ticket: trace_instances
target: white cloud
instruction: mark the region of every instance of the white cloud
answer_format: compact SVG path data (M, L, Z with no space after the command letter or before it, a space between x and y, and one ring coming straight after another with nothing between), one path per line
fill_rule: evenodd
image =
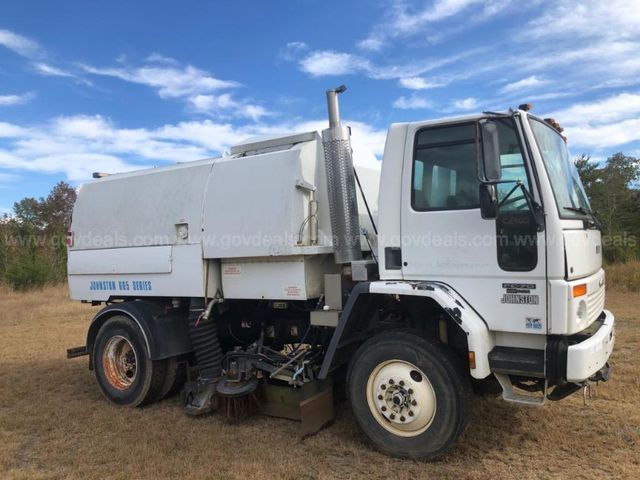
M625 0L608 0L604 2L600 0L566 0L562 2L556 2L540 16L532 20L527 27L522 30L524 35L536 38L552 37L556 40L560 37L569 37L573 39L589 37L612 38L637 38L639 33L638 26L640 22L640 9L637 2Z
M9 123L4 122L0 122L0 138L14 138L26 135L26 130L19 126Z
M399 109L425 109L431 107L430 102L426 98L415 95L409 96L411 97L401 96L393 102L393 107Z
M271 114L262 106L239 102L233 99L229 93L218 95L196 95L188 98L188 100L192 105L195 111L203 113L218 112L228 110L234 110L235 116L249 118L253 120L257 120L264 116Z
M458 100L453 103L453 107L458 110L472 110L477 108L479 104L478 100L470 96L469 98Z
M75 75L61 69L52 65L42 62L38 62L33 64L33 66L36 72L46 76L72 77L75 77Z
M329 51L316 51L303 58L299 63L301 70L313 76L340 75L350 74L369 70L370 68L368 61L358 56L343 52Z
M623 93L594 101L575 104L571 106L551 113L547 115L556 119L564 125L578 125L586 123L595 124L599 124L622 120L631 117L640 117L640 93Z
M154 88L161 98L177 98L225 89L234 88L240 86L239 82L217 79L207 72L190 65L184 67L149 65L139 67L121 68L98 68L87 65L82 65L83 69L88 73L96 75L115 77L128 82L135 83Z
M454 28L449 28L448 32L457 32L472 25L508 11L511 6L509 0L436 0L432 2L425 2L426 6L416 7L410 2L403 0L392 0L389 8L385 9L385 17L380 24L374 26L370 35L356 44L360 49L372 51L379 51L393 38L421 35L438 41L442 39L444 30L440 27L437 31L432 31L428 26L447 20L465 13L464 19L460 20ZM518 9L522 10L526 6L520 5Z
M421 77L407 77L403 78L400 78L398 83L402 87L413 90L421 90L440 87L446 85L446 82L442 81L428 81Z
M307 43L300 41L288 42L285 47L280 51L279 56L282 59L286 61L293 61L299 58L308 48Z
M417 11L410 11L405 8L399 9L396 18L392 24L400 31L406 34L413 33L421 28L424 24L441 21L453 16L457 15L469 7L482 2L482 0L437 0L424 9Z
M208 72L190 65L182 66L174 59L155 53L148 57L142 66L130 66L110 68L100 68L88 65L81 65L82 69L89 74L112 77L128 82L143 85L154 89L162 99L180 99L186 102L191 111L219 117L231 116L256 120L271 113L266 108L260 105L253 104L247 100L238 100L226 91L238 88L241 84L235 81L218 79Z
M501 88L502 93L510 93L520 91L526 89L537 87L544 85L549 82L534 75L533 75L528 77L508 84Z
M90 81L75 74L69 71L56 66L52 65L48 63L40 62L36 62L32 64L32 66L36 73L45 76L67 78L71 79L77 83L91 86L93 84Z
M593 148L600 149L616 147L632 142L640 140L640 118L636 118L603 125L592 125L586 124L567 127L564 133L567 135L570 146L588 147Z
M176 59L157 53L153 53L148 56L145 60L150 63L156 63L172 65L177 65L180 63ZM120 59L124 61L124 57Z
M31 101L35 97L35 93L31 92L27 92L29 93L22 94L0 95L0 106L8 106L19 105L27 103Z
M313 77L362 73L370 78L382 80L413 79L413 84L418 81L414 79L425 73L459 61L464 58L478 53L476 49L468 49L458 54L455 54L440 58L423 58L419 60L400 63L376 64L361 56L344 52L340 52L329 50L320 50L311 52L299 62L299 69ZM453 78L438 79L437 84L432 87L448 84Z
M559 121L565 130L570 145L585 148L594 148L598 150L617 147L640 140L640 93L621 93L593 101L577 103L572 105L543 115L543 117L552 117Z
M130 129L118 128L110 119L100 116L79 115L54 118L45 124L26 127L0 122L0 134L5 140L0 150L0 167L8 173L23 171L46 173L62 173L70 181L83 181L90 178L93 171L102 171L112 173L127 171L175 162L191 161L219 154L247 138L283 132L319 130L326 128L326 120L235 126L229 123L221 123L210 120L184 122L166 125L153 129ZM358 164L377 165L376 155L381 156L384 146L385 132L362 123L345 121L352 127L354 158Z
M379 51L383 48L384 44L384 40L375 35L372 35L362 40L357 43L358 47L364 50L375 51L373 52Z
M40 56L42 53L42 48L37 42L29 38L4 29L0 29L0 46L3 46L24 57L31 58Z

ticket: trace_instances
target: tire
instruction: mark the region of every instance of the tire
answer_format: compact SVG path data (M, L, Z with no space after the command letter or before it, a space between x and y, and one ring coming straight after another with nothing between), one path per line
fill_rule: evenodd
M177 357L172 357L166 360L166 371L163 385L157 399L161 400L172 396L181 390L186 380L187 374L186 363L178 361Z
M98 332L92 352L92 357L96 378L101 391L110 402L121 406L134 407L142 406L158 399L165 381L166 360L154 361L150 359L149 354L142 332L135 322L128 316L119 315L108 319L102 326Z
M363 432L377 449L391 456L424 460L434 460L443 456L452 450L467 426L470 418L470 383L466 372L458 358L446 347L434 341L422 338L416 334L404 331L394 331L379 334L364 343L352 358L347 377L347 393L356 420Z

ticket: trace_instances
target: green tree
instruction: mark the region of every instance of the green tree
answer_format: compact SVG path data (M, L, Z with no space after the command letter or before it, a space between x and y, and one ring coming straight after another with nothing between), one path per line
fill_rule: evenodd
M46 283L63 281L66 277L66 267L67 253L65 240L76 195L75 190L64 182L58 182L46 198L24 198L14 204L13 215L9 216L5 215L0 220L0 279L21 290L42 286Z
M605 237L603 242L605 258L609 261L625 261L631 258L639 256L640 251L637 240L640 236L640 193L637 189L637 183L640 176L640 161L636 157L627 156L622 153L616 153L607 159L604 165L598 165L591 161L589 156L583 155L576 159L575 163L590 200L593 211L602 223Z

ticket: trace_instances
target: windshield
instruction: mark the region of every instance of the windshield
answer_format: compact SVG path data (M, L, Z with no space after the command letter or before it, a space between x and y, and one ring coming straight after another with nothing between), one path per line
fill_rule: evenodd
M571 160L565 142L559 133L546 124L538 120L531 118L530 123L546 168L560 215L565 218L583 218L586 213L590 211L590 206L575 165Z

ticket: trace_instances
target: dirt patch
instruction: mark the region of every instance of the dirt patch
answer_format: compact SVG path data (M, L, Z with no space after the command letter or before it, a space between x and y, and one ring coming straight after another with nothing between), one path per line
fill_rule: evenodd
M614 368L612 381L598 386L591 402L584 407L580 394L540 408L514 406L494 397L474 398L474 418L459 447L447 458L434 464L392 459L371 449L353 421L347 405L340 405L336 424L301 442L296 422L256 416L238 425L231 425L218 416L194 419L184 415L176 397L142 409L123 409L112 406L102 398L85 359L65 360L66 347L81 345L95 308L67 300L65 288L57 287L24 295L0 290L0 478L162 479L167 478L280 478L284 479L379 478L409 479L414 478L640 478L640 377L636 363L640 346L640 293L608 291L607 305L617 316L617 342L612 361Z

